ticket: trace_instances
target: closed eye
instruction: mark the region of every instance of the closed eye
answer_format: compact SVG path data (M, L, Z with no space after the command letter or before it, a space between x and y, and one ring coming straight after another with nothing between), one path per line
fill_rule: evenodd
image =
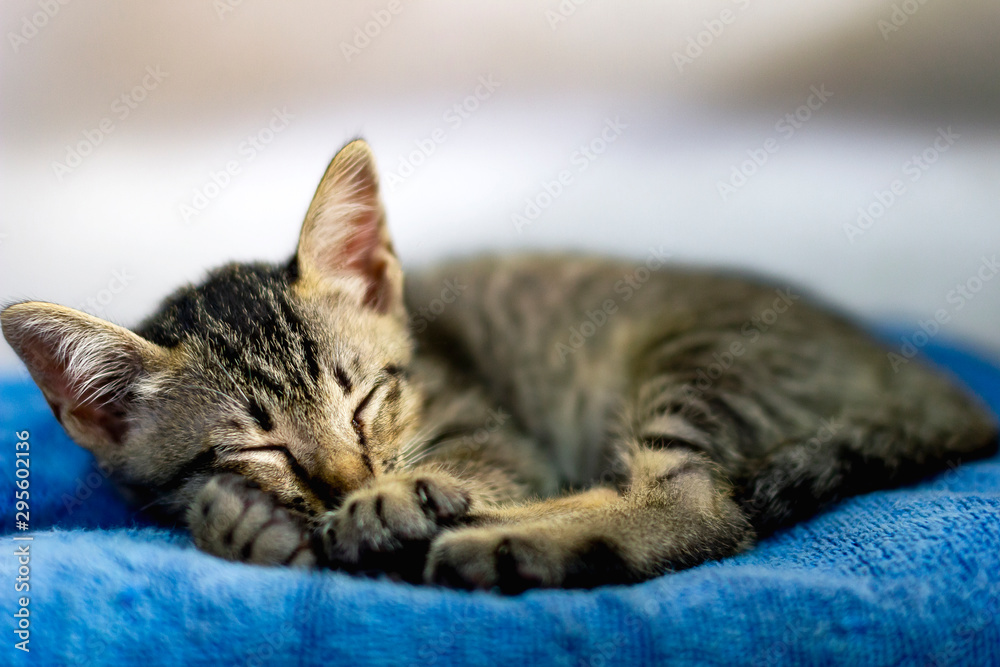
M398 397L402 383L406 373L405 369L391 365L382 369L382 376L376 381L371 389L358 405L353 413L351 422L357 436L358 442L362 450L367 450L368 445L363 414L377 391L388 383L392 385L388 395Z
M289 467L295 474L308 478L309 476L305 469L285 445L275 444L242 447L233 451L233 453L244 454L271 452L279 454L285 459Z
M377 382L365 397L361 401L355 410L352 417L352 425L357 435L360 446L365 449L367 445L367 439L364 430L365 425L362 419L362 414L372 399L375 393L381 386L383 382Z
M358 405L353 414L352 421L359 421L361 414L370 402L377 390L381 387L382 382L377 383L361 401Z
M236 450L237 453L273 452L283 456L289 469L297 480L314 493L319 500L327 507L336 507L342 499L342 494L331 486L319 478L315 478L306 470L285 445L276 444L245 447Z

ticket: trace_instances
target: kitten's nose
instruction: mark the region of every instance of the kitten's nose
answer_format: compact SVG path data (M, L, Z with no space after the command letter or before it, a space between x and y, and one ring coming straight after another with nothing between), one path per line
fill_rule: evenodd
M374 469L365 453L358 454L345 452L325 458L321 466L321 474L323 479L345 495L363 486L374 477Z

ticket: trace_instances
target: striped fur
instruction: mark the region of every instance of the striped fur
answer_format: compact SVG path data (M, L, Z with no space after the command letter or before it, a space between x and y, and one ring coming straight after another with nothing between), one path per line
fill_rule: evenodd
M22 357L70 435L101 459L139 503L171 520L186 520L199 548L236 561L393 572L408 580L514 592L537 586L573 587L636 581L736 553L752 544L754 537L809 516L841 497L914 480L956 462L996 452L997 427L980 405L934 371L913 361L893 370L885 351L845 318L813 305L794 288L731 275L664 266L657 253L637 262L568 256L486 257L446 264L403 278L386 229L373 159L363 142L353 142L334 158L308 211L295 257L283 265L231 264L214 271L199 285L182 288L133 333L71 309L35 302L12 305L2 313L3 333Z

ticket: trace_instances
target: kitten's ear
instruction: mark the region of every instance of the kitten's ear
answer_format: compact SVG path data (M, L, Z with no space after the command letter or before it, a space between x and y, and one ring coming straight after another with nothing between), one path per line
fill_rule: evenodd
M307 281L331 282L358 292L362 304L381 313L402 314L402 271L392 247L379 194L378 177L373 155L365 141L357 140L348 144L334 157L318 187L307 213L300 236L297 255L300 276Z
M60 422L75 441L100 455L110 453L123 442L128 430L128 412L136 381L148 374L150 368L163 365L168 352L126 329L70 308L39 302L27 302L10 306L0 313L3 335L24 362Z

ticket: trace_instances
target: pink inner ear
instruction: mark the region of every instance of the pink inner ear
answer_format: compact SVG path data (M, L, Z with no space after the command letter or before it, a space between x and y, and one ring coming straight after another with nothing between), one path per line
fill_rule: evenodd
M354 232L344 244L339 253L345 267L350 272L360 276L367 282L367 289L364 301L366 305L384 313L388 307L388 301L386 271L386 261L380 257L378 252L381 242L377 213L372 212L364 215L360 219L353 221Z
M74 408L70 411L73 416L80 421L99 430L108 439L115 444L121 444L127 431L127 423L124 412L119 405L112 403L101 405L91 403Z
M125 414L119 402L106 400L111 396L104 395L101 384L92 388L86 394L82 388L83 382L73 382L69 376L66 364L59 360L52 346L42 337L34 337L23 346L27 361L38 379L39 384L47 395L46 399L58 421L65 426L65 414L71 414L85 428L119 445L128 429Z
M379 193L377 172L370 152L363 143L352 143L345 147L331 162L312 202L300 237L299 256L305 270L334 281L348 277L361 279L364 285L363 306L384 314L389 312L398 296L396 292L394 255L383 222Z

